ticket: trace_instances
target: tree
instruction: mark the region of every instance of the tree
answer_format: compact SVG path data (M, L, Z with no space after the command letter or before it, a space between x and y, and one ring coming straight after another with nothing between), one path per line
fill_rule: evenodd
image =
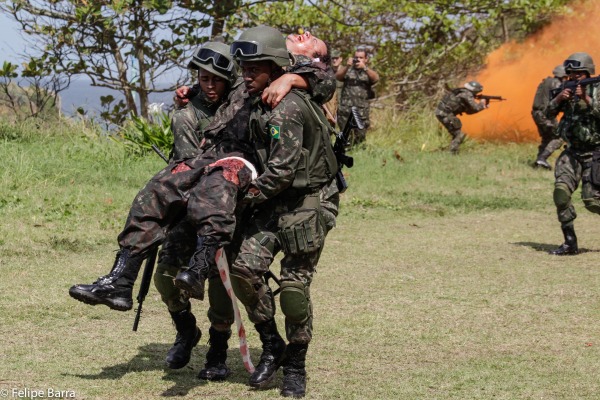
M156 0L58 0L15 0L0 2L0 10L10 14L21 26L25 34L31 38L32 47L26 56L31 57L31 53L41 54L48 68L68 76L85 75L91 80L92 86L106 87L122 93L124 99L115 104L115 99L110 97L103 98L104 105L110 105L117 120L130 113L147 117L148 95L152 92L169 91L183 79L187 59L198 45L207 39L209 34L217 35L225 15L240 4L240 0L198 0L178 1ZM160 77L168 77L173 84L159 88ZM209 33L209 28L213 20L212 14L217 22Z
M543 26L568 0L504 0L465 0L460 2L448 0L368 0L364 1L348 0L294 0L289 2L259 4L243 9L241 14L230 16L229 26L245 26L249 24L262 23L278 27L287 32L294 31L299 27L307 28L320 37L328 41L345 56L352 54L357 45L364 45L374 53L376 67L382 78L380 86L388 89L394 95L401 106L410 103L416 98L428 98L441 90L445 82L454 82L483 64L486 55L497 46L509 39L519 39Z

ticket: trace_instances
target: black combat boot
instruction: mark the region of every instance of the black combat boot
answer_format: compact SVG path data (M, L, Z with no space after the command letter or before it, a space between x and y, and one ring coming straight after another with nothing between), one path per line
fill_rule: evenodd
M216 268L216 253L219 247L217 243L211 237L198 237L196 250L190 261L187 269L179 272L175 279L175 286L182 290L186 291L190 297L203 300L204 296L205 281L211 268Z
M539 154L536 160L533 165L535 169L536 168L540 167L545 169L550 170L552 169L551 165L547 162L547 158L552 154L547 151L543 151L543 152Z
M189 363L191 356L192 349L197 345L201 337L201 331L196 325L196 318L191 312L191 306L189 303L187 308L178 312L170 312L171 317L175 325L177 332L176 339L173 345L169 350L167 354L166 361L167 366L172 369L178 369L182 368Z
M285 356L286 345L284 341L277 331L277 327L274 319L254 325L259 334L262 345L263 351L261 355L259 363L254 372L250 377L249 381L249 385L255 388L262 389L272 382Z
M132 295L132 289L143 261L142 257L136 255L130 256L130 250L123 248L118 252L111 272L107 275L101 277L92 284L77 284L71 287L69 291L70 296L78 300L91 305L103 304L114 310L123 311L131 310L133 304Z
M292 344L287 345L286 358L283 365L283 383L281 392L281 396L288 397L300 398L305 396L306 388L306 377L305 362L308 344Z
M231 336L231 330L224 332L217 331L213 327L209 327L209 333L210 337L209 342L210 346L206 356L206 360L205 367L199 372L198 377L200 379L212 381L219 381L224 380L232 373L226 364L228 344L228 341Z
M577 238L574 229L573 225L561 227L565 240L566 241L556 249L549 252L549 254L561 256L566 255L576 255L580 252L578 251Z

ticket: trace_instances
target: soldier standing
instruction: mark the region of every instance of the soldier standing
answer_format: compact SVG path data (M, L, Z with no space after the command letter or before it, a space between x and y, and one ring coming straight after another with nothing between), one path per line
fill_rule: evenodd
M538 130L541 139L536 160L533 165L534 168L540 167L551 170L551 165L546 161L551 154L562 146L563 140L558 136L557 131L558 122L556 118L552 119L547 118L545 111L550 101L550 91L559 87L563 81L568 78L563 65L558 65L553 70L553 76L544 78L537 88L534 99L532 109L532 116Z
M338 126L343 128L350 116L352 106L356 107L364 124L364 129L354 129L351 138L351 144L358 144L364 142L366 138L366 132L370 125L370 105L369 100L375 97L373 86L379 81L379 76L377 72L368 67L369 57L364 47L360 47L354 52L354 57L348 59L346 65L340 65L336 73L336 79L343 82L343 87L341 92L337 120Z
M479 93L483 90L483 86L477 81L471 81L464 84L463 88L459 88L453 89L442 98L435 111L436 117L448 131L453 138L449 147L451 154L458 154L460 144L464 141L466 134L461 130L462 124L457 116L463 113L472 114L480 112L488 107L488 101L484 99L480 100L479 102L475 101L475 95Z
M578 85L575 90L565 89L551 100L547 108L547 117L551 119L556 117L560 111L564 113L558 125L558 132L567 145L556 161L555 172L555 182L553 196L565 241L556 249L549 252L553 255L574 255L579 253L574 227L574 221L576 217L575 209L572 203L572 196L581 181L582 185L581 195L585 208L593 213L600 214L600 125L599 119L600 115L600 89L599 84L593 84L586 86ZM569 76L569 80L578 81L589 77L595 73L595 65L590 55L582 52L571 54L563 63L566 72Z

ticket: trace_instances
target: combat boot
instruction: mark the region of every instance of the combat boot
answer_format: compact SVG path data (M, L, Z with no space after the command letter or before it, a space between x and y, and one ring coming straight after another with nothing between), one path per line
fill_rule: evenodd
M284 341L277 331L277 327L274 319L273 319L254 325L259 334L263 350L258 364L254 372L250 377L249 381L249 385L255 388L262 389L272 382L285 356L286 345Z
M176 287L187 292L190 297L202 300L204 299L205 283L211 268L216 268L216 253L219 247L217 243L211 237L198 237L196 250L190 261L187 269L179 272L176 277L174 282Z
M286 358L283 365L283 382L281 392L281 396L288 397L300 398L305 396L306 388L306 377L305 362L308 344L292 344L287 345Z
M549 254L554 255L562 256L567 255L577 255L579 252L577 242L577 238L575 234L574 226L572 225L561 227L565 240L566 241L556 249L549 252Z
M187 308L178 312L170 312L171 317L175 325L177 333L175 342L169 350L167 354L166 361L167 366L172 369L178 369L182 368L189 363L191 356L192 349L197 345L201 337L201 331L196 325L196 318L191 312L191 306L188 302Z
M540 167L545 169L550 170L552 169L551 165L547 162L547 158L551 155L551 153L547 151L542 151L538 156L536 160L533 165L535 169L536 168Z
M209 331L210 338L209 341L210 346L206 355L206 360L205 367L199 372L198 377L200 379L212 381L219 381L224 380L232 373L226 364L228 344L228 341L231 336L231 330L224 332L218 331L210 326Z
M132 289L144 259L137 255L132 256L129 249L122 248L117 254L114 264L110 273L97 279L93 284L77 284L71 287L69 291L70 296L82 302L92 305L103 304L114 310L123 311L131 310L133 304L132 295Z

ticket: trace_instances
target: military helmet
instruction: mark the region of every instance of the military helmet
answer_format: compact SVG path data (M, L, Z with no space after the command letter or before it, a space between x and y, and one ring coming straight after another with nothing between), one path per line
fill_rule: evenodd
M470 81L464 84L464 88L474 93L475 94L480 93L483 89L483 87L479 82L475 81Z
M341 57L341 52L338 50L331 50L331 58L337 58Z
M563 63L565 69L567 74L573 71L586 71L590 75L595 75L595 66L592 57L588 54L584 52L579 52L570 55Z
M230 54L240 61L260 61L269 60L274 62L280 66L290 66L290 55L286 46L286 40L280 31L271 27L262 25L252 28L250 28L243 32L237 40L233 42L230 48Z
M555 67L552 72L554 77L562 78L566 76L567 76L565 69L565 68L562 64Z
M188 65L188 68L196 70L202 69L210 72L232 83L236 81L237 75L236 67L233 59L229 53L229 46L224 43L216 42L206 42L205 44L197 49Z

